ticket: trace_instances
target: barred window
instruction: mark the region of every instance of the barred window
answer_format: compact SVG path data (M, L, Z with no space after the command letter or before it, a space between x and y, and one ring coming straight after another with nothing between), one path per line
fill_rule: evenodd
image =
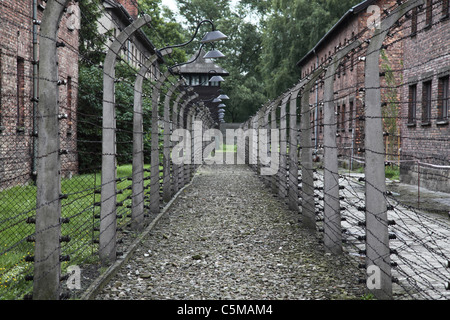
M24 59L19 57L18 59L17 57L17 97L16 95L17 102L16 100L17 108L17 125L18 129L24 126L25 110L25 76L24 63Z
M415 35L417 32L418 13L418 11L417 7L416 7L412 9L411 26L411 35Z
M442 16L447 17L449 16L450 10L450 4L449 6L450 0L442 0L443 4L442 5Z
M431 119L431 113L432 93L432 81L428 81L423 83L422 104L422 120L423 124L429 124L429 123Z
M417 94L417 85L415 84L409 86L409 92L408 111L408 124L414 124L416 121L416 114Z
M431 0L427 0L426 3L426 27L430 27L432 23L433 5L433 1Z
M449 107L449 76L446 76L439 79L438 90L438 120L446 120L448 119Z

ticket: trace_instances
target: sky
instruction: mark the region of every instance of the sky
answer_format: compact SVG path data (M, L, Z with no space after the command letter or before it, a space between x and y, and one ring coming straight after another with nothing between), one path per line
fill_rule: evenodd
M177 4L176 0L162 0L162 4L168 7L174 12L178 12L177 5Z
M175 0L162 0L161 2L163 6L167 6L171 11L175 13L175 18L179 23L183 23L184 22L183 18L180 18L180 16L178 16L179 11L178 13L177 1ZM239 2L239 0L231 0L232 6Z
M162 5L164 5L168 7L174 12L178 12L177 3L177 1L175 0L162 0ZM232 3L236 3L240 0L231 0Z

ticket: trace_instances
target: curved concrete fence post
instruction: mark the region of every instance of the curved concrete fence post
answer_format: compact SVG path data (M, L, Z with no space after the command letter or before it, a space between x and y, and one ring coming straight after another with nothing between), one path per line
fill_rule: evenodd
M173 131L174 131L179 128L178 113L178 106L180 101L184 96L187 92L186 90L183 90L177 97L174 102L172 109L172 115ZM178 192L180 188L179 189L180 178L179 176L180 166L179 164L172 161L173 162L172 167L173 165L173 172L172 174L173 178L172 184L173 182L173 192L176 193ZM172 148L174 144L172 140Z
M157 81L152 90L152 112L151 135L151 165L150 172L151 170L150 185L150 213L160 213L160 185L159 168L160 162L159 133L159 103L161 92L161 88L163 84L167 79L171 73L170 71L166 71Z
M106 55L104 63L103 90L103 111L102 156L102 169L101 180L102 178L101 197L100 229L99 250L100 260L104 266L116 260L116 132L115 109L115 95L114 91L115 69L116 59L123 45L133 33L151 21L150 15L143 15L128 26L118 35L116 39L111 45Z
M278 194L282 202L286 202L287 194L287 116L286 107L288 102L290 98L290 92L286 93L281 102L280 109L280 126L279 124L280 132L280 149L279 170L278 174L279 178L279 187Z
M186 166L187 162L191 159L190 147L191 141L190 132L188 128L188 121L184 125L184 116L185 110L192 101L198 98L198 94L195 93L185 100L180 109L179 118L179 128L187 129L184 131L183 142L184 146L183 153L184 153L183 158L183 162L180 166L179 175L180 188L184 187L187 182L185 177L186 171Z
M144 200L145 196L144 187L144 147L143 138L144 134L143 121L143 105L142 107L143 83L145 76L159 57L159 54L154 54L144 62L137 75L134 86L133 128L133 150L132 173L132 204L131 221L132 229L138 231L143 229L144 215ZM171 50L162 50L160 56L170 54Z
M164 115L163 113L164 121L163 148L163 202L169 202L172 196L173 189L171 185L170 164L171 166L170 155L170 137L171 133L170 122L170 103L175 91L184 81L180 78L177 82L170 87L164 101Z
M336 117L334 103L334 76L343 58L351 51L360 45L360 41L355 41L338 52L334 56L325 73L324 88L324 100L323 121L324 131L323 135L324 143L324 203L327 203L324 207L324 245L326 251L335 254L342 254L342 233L339 194L338 152L336 140Z
M380 24L375 30L367 50L365 70L365 162L366 198L366 268L377 266L380 271L380 288L375 288L371 290L378 299L392 299L392 283L388 227L387 208L385 194L386 190L385 179L383 132L380 83L379 61L381 49L385 38L391 28L401 17L414 8L424 4L424 0L409 0L395 8Z
M291 91L289 103L289 173L288 186L289 208L295 212L299 211L299 181L298 174L299 176L298 163L298 130L297 109L298 105L297 101L301 88L304 84L306 80L301 80Z
M314 191L313 166L312 157L312 152L315 144L312 141L312 130L310 120L311 120L310 113L310 92L319 76L323 73L323 69L319 68L313 73L305 84L303 89L303 93L301 97L301 113L300 128L301 133L300 138L301 142L300 144L301 148L302 186L301 190L302 200L301 206L302 208L303 225L310 230L315 230L316 226Z

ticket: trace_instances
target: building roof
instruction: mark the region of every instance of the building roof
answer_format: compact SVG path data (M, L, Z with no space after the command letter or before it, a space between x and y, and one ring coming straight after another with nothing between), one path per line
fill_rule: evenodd
M327 42L334 32L338 31L340 27L344 25L351 17L357 14L366 9L375 2L378 0L366 0L356 5L347 11L339 20L322 38L301 60L297 62L297 66L301 67L311 56L315 55L319 47L323 44Z
M123 5L117 2L117 0L102 0L106 8L112 10L125 26L130 25L134 20L133 18L127 10ZM152 54L156 53L156 48L154 45L142 30L138 29L135 33L136 38L145 46L148 51ZM159 62L164 64L164 59L160 57Z
M208 74L211 70L215 70L214 74L228 76L229 72L218 65L214 63L213 59L204 59L203 56L207 53L201 48L199 53L198 49L195 54L190 57L187 64L180 66L180 74ZM189 63L194 60L196 62ZM198 56L197 60L194 59Z

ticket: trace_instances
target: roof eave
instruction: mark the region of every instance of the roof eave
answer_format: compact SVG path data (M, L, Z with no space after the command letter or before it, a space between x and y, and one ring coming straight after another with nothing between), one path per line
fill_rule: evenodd
M302 67L307 59L309 59L311 55L315 55L318 49L329 36L351 16L360 12L365 9L370 5L377 0L366 0L356 5L347 11L338 21L317 43L303 58L296 63L297 67Z

